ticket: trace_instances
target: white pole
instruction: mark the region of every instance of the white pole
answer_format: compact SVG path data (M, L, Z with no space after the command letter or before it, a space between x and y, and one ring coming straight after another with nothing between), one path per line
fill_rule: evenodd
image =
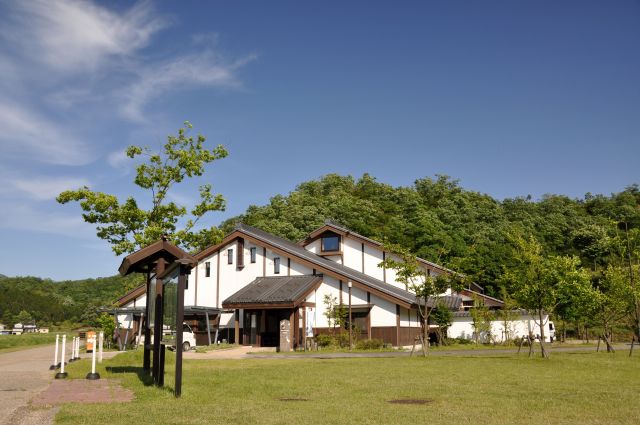
M66 334L62 336L62 341L61 360L61 373L65 374L64 373L65 359L66 339Z
M98 343L99 349L99 363L102 363L103 359L103 348L104 336L104 332L102 331L100 331L99 336L99 345Z
M50 366L50 370L54 370L57 368L58 362L59 339L60 334L56 334L55 348L54 359L54 363Z
M74 351L74 357L75 359L79 359L79 337L75 337Z
M58 379L66 378L68 374L64 371L65 361L66 338L66 334L63 334L62 337L61 361L61 367L60 372L55 375L55 378Z
M92 341L94 348L92 351L92 366L91 373L87 374L86 379L93 380L95 380L100 379L100 375L96 372L96 342L96 338L95 336L92 340Z

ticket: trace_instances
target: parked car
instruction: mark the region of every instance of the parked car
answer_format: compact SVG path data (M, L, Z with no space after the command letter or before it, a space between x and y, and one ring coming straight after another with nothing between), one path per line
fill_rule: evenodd
M183 323L183 334L182 351L188 351L192 348L196 348L196 341L195 334L192 329L187 323ZM173 350L176 349L175 345L168 347Z

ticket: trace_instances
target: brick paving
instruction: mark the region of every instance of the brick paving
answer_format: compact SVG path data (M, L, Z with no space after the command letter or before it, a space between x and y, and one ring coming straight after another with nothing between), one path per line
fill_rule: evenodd
M48 388L33 399L32 403L34 406L45 405L56 405L69 402L92 403L100 403L127 402L132 400L134 396L133 392L122 387L119 380L109 379L90 380L82 379L71 379L67 380L54 380Z

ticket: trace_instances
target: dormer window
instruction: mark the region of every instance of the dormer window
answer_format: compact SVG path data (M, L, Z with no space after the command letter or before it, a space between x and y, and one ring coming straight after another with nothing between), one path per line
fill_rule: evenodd
M340 236L336 234L332 233L326 233L321 239L321 252L329 252L340 251Z

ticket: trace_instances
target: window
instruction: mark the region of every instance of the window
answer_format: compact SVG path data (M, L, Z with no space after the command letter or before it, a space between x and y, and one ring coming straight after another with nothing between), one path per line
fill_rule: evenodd
M250 250L250 262L252 263L256 263L256 258L257 248L255 247L251 247Z
M229 249L227 250L228 260L228 264L233 264L233 249Z
M275 257L274 260L274 274L280 274L280 259L279 257Z
M211 271L210 262L205 262L205 277L210 277Z
M333 234L325 236L321 238L321 251L325 252L332 251L340 251L340 236Z

